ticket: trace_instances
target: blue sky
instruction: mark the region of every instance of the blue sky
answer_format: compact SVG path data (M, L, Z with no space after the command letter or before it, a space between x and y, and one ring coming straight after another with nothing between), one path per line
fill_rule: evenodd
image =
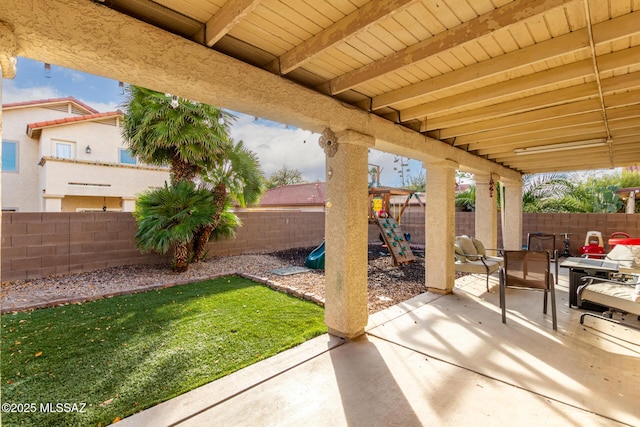
M101 112L115 111L123 101L122 91L117 81L53 65L49 71L45 71L44 63L18 57L17 76L13 79L3 79L2 92L2 103L7 103L72 96ZM324 154L318 145L319 135L301 129L288 127L282 124L233 112L238 118L232 128L232 137L236 140L243 140L246 146L258 154L263 171L268 176L283 167L300 170L307 181L325 180ZM398 174L394 169L394 156L371 149L368 162L382 166L381 181L383 185L400 186L401 182ZM421 168L420 163L412 160L409 166L412 175L416 176Z

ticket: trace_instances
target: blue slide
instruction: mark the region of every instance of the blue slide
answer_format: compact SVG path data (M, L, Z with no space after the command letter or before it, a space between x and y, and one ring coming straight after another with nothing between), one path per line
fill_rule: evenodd
M312 251L306 259L305 263L305 267L313 269L324 269L325 265L325 240L316 248Z

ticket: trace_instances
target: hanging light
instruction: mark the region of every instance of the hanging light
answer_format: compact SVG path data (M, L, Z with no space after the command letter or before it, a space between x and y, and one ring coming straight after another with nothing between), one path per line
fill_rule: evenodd
M178 97L175 95L172 96L171 107L175 109L176 108L179 106Z
M221 114L218 119L218 124L220 125L224 125L225 123L224 118Z
M47 63L44 63L44 74L45 78L51 78L51 64Z
M120 95L124 95L125 92L124 87L124 82L120 81L119 81L119 85Z

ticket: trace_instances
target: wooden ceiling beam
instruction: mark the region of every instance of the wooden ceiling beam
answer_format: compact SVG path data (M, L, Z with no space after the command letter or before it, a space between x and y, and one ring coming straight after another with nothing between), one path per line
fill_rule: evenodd
M547 119L534 122L522 122L512 117L513 123L523 123L509 127L465 135L457 136L455 140L455 145L462 145L489 140L493 140L509 136L524 135L539 132L542 127L547 131L561 128L577 126L583 126L589 124L602 123L603 117L601 110L597 108L587 111L583 111L578 114L566 115L555 115L547 113ZM613 109L608 109L608 118L613 121L628 118L640 118L640 109L638 105L632 105ZM636 101L640 104L640 98ZM446 139L441 135L440 139Z
M543 153L535 155L526 155L503 157L496 157L492 159L498 162L519 169L524 169L528 167L537 168L546 164L557 164L558 166L567 165L583 165L583 169L591 169L594 163L598 163L604 158L609 159L608 148L605 146L590 148L582 148L578 150L568 150L564 152L556 152L554 156L550 157L548 153ZM574 155L579 152L579 156Z
M592 59L588 59L510 80L487 86L449 97L440 99L405 109L400 111L400 116L403 121L418 119L431 114L440 114L447 111L464 107L478 103L485 103L490 100L512 96L519 93L541 89L550 86L592 76L594 72ZM601 73L634 65L640 62L640 46L634 47L598 57L598 66ZM555 97L551 91L548 96Z
M578 126L556 129L550 131L544 130L535 133L531 133L524 135L518 135L511 137L506 137L490 141L477 142L466 145L468 151L471 151L479 155L484 155L493 153L497 151L501 151L518 148L529 148L534 146L551 145L558 143L568 142L606 137L605 126L601 123L593 123L582 126Z
M440 129L440 139L458 138L462 136L502 129L513 128L522 125L533 123L544 125L544 121L578 115L601 110L600 104L597 98L580 101L549 107L488 120L479 121ZM620 93L605 94L608 114L615 114L619 108L640 103L640 90ZM422 131L432 130L427 119L427 124ZM639 88L640 86L640 72L637 73Z
M507 137L521 137L526 138L529 133L539 133L541 129L548 131L552 131L556 129L595 124L602 123L603 119L601 111L597 109L598 110L564 117L558 117L541 122L527 123L507 128L460 136L455 138L455 145L465 145L473 143L481 143L484 141L492 141Z
M480 155L491 155L501 152L511 152L517 148L527 148L569 142L602 138L606 138L606 134L603 124L592 123L582 126L558 129L544 130L534 133L507 138L497 139L487 142L474 143L466 145L466 149ZM631 117L611 121L610 126L612 133L612 138L615 143L618 138L636 135L638 127L638 119Z
M457 138L467 135L473 135L485 132L501 129L508 129L523 124L529 124L542 122L554 118L566 117L583 114L600 110L600 104L595 98L582 101L574 102L511 115L489 120L480 121L451 127L443 128L440 133L442 139Z
M383 75L398 70L434 55L438 54L485 35L564 5L576 0L542 0L533 4L528 0L517 0L477 17L402 50L335 78L330 81L331 94L336 95Z
M510 71L529 66L588 48L589 44L586 30L579 30L572 33L518 50L443 74L419 82L372 98L370 107L373 111L422 97L427 94L434 94L441 91L476 82ZM567 49L567 42L572 47Z
M608 147L604 146L591 149L584 149L568 151L563 154L559 151L556 156L551 157L542 155L535 156L531 155L523 156L517 156L517 158L496 158L495 161L506 166L529 173L543 171L555 171L586 170L610 167ZM619 164L624 162L627 165L636 164L640 159L640 153L636 150L625 152L618 152L614 147L613 156L618 158L615 163Z
M516 149L520 149L578 141L584 141L596 139L606 139L607 134L603 124L590 124L580 127L575 127L551 130L546 134L543 132L522 136L521 140L516 137L509 139L505 138L500 141L495 143L491 142L490 145L485 143L469 144L465 149L481 156L494 154L500 152L511 152ZM621 136L625 129L629 128L633 129L634 124L637 124L637 120L628 119L625 123L618 122L617 127L612 126L612 134L616 133Z
M315 57L338 44L344 42L362 32L367 30L374 25L387 18L406 9L417 2L417 0L372 0L319 33L282 55L267 68L272 69L279 69L279 74L286 74L303 65Z
M489 106L472 109L465 111L432 118L427 117L424 130L442 129L485 121L512 116L555 106L565 105L597 97L597 85L593 82L587 83L558 90L552 93L543 93L515 100ZM613 99L611 94L616 91L640 88L640 72L613 77L602 81L602 87L605 94L607 106L612 107L637 103L638 91L628 92L628 94L635 94L635 97L624 94L615 95Z
M206 23L205 30L205 44L210 47L214 45L258 6L263 0L227 0L217 13Z
M532 65L589 48L588 29L582 29L529 46L447 73L372 98L370 105L371 109L375 110L444 90L464 84L469 84L496 75ZM597 46L640 33L640 25L636 25L640 18L640 11L633 13L598 24L593 29L594 39Z

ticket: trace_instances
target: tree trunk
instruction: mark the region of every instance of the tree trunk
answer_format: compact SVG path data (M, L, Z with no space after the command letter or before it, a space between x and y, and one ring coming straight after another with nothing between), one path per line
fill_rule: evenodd
M225 203L226 197L226 185L219 182L213 190L213 202L216 209L210 223L201 227L196 233L194 237L193 248L193 262L197 262L202 261L206 252L207 244L214 229L218 226Z
M188 267L188 246L186 242L182 242L176 244L174 248L174 271L179 273L187 271Z
M195 177L199 170L198 166L191 164L182 160L176 155L174 155L171 162L171 173L173 176L173 182L187 181L191 181Z

